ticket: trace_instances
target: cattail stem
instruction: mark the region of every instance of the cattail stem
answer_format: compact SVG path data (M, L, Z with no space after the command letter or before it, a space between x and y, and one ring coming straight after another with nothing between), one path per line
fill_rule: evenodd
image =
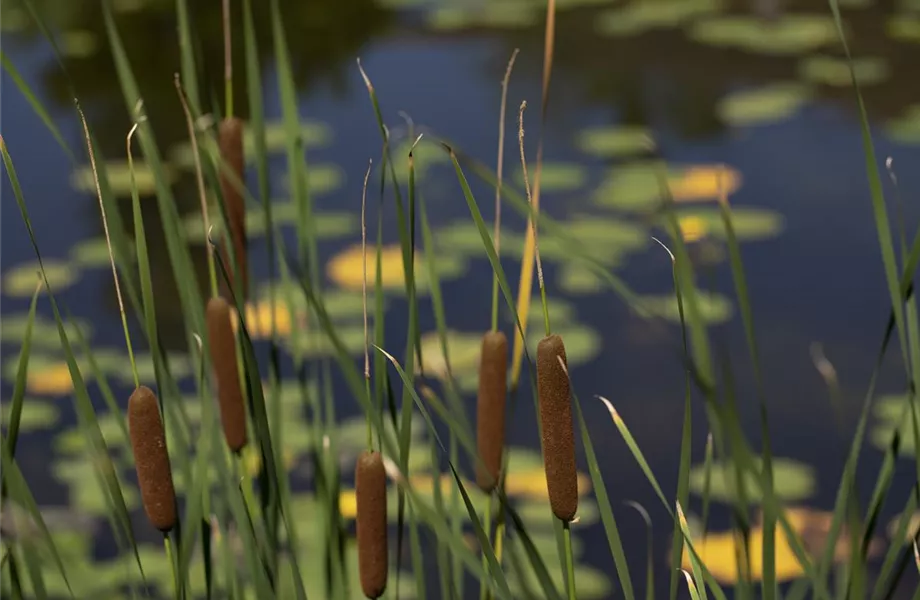
M180 581L177 563L173 555L171 539L168 534L164 534L164 547L167 560L170 565L173 581L175 593L175 597L177 600L182 597L182 588Z
M86 142L100 209L107 249L109 257L116 294L119 307L120 316L130 361L135 388L139 388L140 384L136 362L133 350L122 297L106 215L91 138L85 116L78 102L76 106L83 128ZM129 169L131 173L132 188L134 188L134 180L133 169L129 153Z
M531 210L530 221L532 229L534 242L534 254L536 263L543 315L544 319L545 335L550 336L551 332L547 301L541 259L539 251L537 232L537 205L532 194L528 178L526 161L524 149L524 139L523 114L527 104L525 99L521 104L519 112L519 148L526 193Z
M230 4L229 0L223 0L222 7L224 46L224 67L226 114L227 118L232 118L233 114L232 55L231 30L230 23Z
M366 195L368 182L372 166L372 158L368 164L363 183L361 205L362 264L362 303L364 338L364 368L365 390L367 398L371 399L370 388L370 370L367 295L367 239L366 216ZM371 451L373 444L373 430L370 416L366 414L367 432L367 448Z
M485 532L487 543L491 544L490 536L491 530L491 518L493 507L494 495L490 495L489 500L485 507L482 521L486 528ZM488 587L485 580L480 581L480 600L487 600L490 596ZM484 573L489 573L489 564L485 552L483 552L482 561L482 565Z
M195 165L196 179L203 222L203 226L207 235L210 236L211 230L209 222L207 200L203 178L196 132L192 116L179 74L174 74L174 82L184 113ZM207 250L208 268L212 296L218 296L217 277L212 243L206 243Z
M505 124L508 85L516 57L520 50L515 48L508 62L502 84L502 90L499 123L498 152L496 170L495 217L493 242L496 255L500 253L501 197L503 172L504 152ZM492 331L496 331L498 327L499 285L497 273L493 272L492 303Z
M574 565L573 549L572 548L570 522L563 522L565 563L566 571L566 582L567 596L569 600L576 600Z

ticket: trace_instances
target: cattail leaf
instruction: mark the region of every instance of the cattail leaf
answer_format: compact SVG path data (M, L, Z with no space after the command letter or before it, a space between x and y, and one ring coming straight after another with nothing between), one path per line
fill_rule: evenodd
M18 438L28 376L28 368L31 352L32 334L36 316L37 301L41 288L36 285L30 304L22 345L20 352L11 401L10 417L7 426L7 435L8 451L11 458L15 458L16 447Z

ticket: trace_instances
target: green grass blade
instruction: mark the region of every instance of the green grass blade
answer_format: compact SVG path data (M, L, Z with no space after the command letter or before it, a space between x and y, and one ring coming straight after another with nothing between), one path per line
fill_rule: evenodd
M583 415L582 408L577 396L573 394L575 407L589 471L592 480L601 518L606 534L611 553L615 564L618 578L626 600L634 600L635 597L627 560L609 498L590 435Z
M25 81L5 52L0 51L0 61L3 67L10 76L14 83L50 132L71 161L75 162L75 157L72 151L63 138L60 131L43 105L29 85Z
M195 63L195 53L192 44L193 37L187 0L176 0L176 8L178 37L180 53L181 73L190 106L194 113L201 113L201 107L197 73Z
M41 287L37 285L31 300L14 383L7 434L8 451L11 458L15 458L20 423L28 375L28 368L31 351L32 336L36 314L37 302Z

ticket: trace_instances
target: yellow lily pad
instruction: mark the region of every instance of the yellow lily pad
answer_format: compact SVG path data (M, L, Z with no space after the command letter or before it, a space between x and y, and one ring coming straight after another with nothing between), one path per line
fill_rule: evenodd
M376 247L369 245L366 250L366 255L362 257L362 246L358 244L349 247L337 254L327 263L326 270L330 279L341 288L348 290L362 290L365 275L363 262L366 262L367 289L370 294L376 285ZM381 248L381 285L384 290L391 291L405 290L404 266L401 245L390 245ZM442 254L436 258L436 268L441 281L459 276L465 269L465 260L455 255ZM414 270L417 291L427 291L428 275L428 264L420 252L416 252Z

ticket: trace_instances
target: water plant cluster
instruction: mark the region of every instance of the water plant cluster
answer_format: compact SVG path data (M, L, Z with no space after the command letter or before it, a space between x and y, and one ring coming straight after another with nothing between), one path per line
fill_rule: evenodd
M3 292L31 298L27 316L2 332L21 342L20 354L3 372L13 391L2 413L3 597L350 598L519 598L690 597L889 598L920 568L915 514L920 497L920 471L903 499L892 496L895 461L900 454L919 456L920 410L913 390L920 367L920 326L912 281L920 256L920 237L895 239L859 85L880 67L851 57L836 0L822 19L798 23L783 35L844 46L845 60L812 60L802 67L810 80L852 84L860 114L872 206L888 287L890 315L880 315L879 366L891 345L900 348L907 393L876 399L873 372L831 513L792 505L812 494L814 477L808 467L774 454L751 300L739 240L769 236L783 225L776 214L729 203L742 178L730 167L682 168L663 162L648 131L625 127L581 132L576 143L587 155L628 159L599 182L593 203L632 215L623 221L584 215L563 223L540 211L541 192L579 188L585 178L578 164L545 162L542 133L554 59L556 1L523 12L546 21L541 111L505 105L517 51L508 62L498 114L498 162L493 168L431 131L393 140L370 75L357 63L381 137L361 182L361 215L318 210L314 196L338 184L336 169L307 163L304 150L328 134L301 118L285 20L277 0L271 2L271 36L257 37L251 0L242 0L242 30L232 32L224 0L223 34L245 39L242 65L224 55L224 94L203 89L187 0L176 0L182 65L172 84L189 142L164 152L157 143L110 1L102 1L104 24L132 128L126 131L124 165L107 164L77 101L85 144L70 148L41 103L4 57L5 68L68 155L88 157L73 184L95 196L106 236L73 249L73 263L44 258L30 215L34 207L13 166L18 150L0 139L5 172L35 253L35 263L4 271ZM637 313L677 327L685 393L675 497L669 497L615 405L616 382L607 390L582 390L576 366L594 356L602 340L579 322L572 306L549 294L556 286L572 294L610 294ZM55 469L94 528L102 521L114 552L100 557L80 523L38 506L20 438L60 417L41 394L72 394L77 428L54 442L67 459ZM76 278L70 265L111 270L127 352L93 348L88 324L75 318L55 294ZM640 551L619 534L623 518L650 521L646 506L619 510L624 492L601 474L604 460L634 461L670 518L671 548ZM742 425L731 369L712 350L710 326L739 314L755 376L760 429L756 444ZM491 312L482 316L482 335L448 328L441 282L459 277L467 260L489 261ZM710 14L713 2L669 2L666 9L613 8L596 25L614 37ZM672 267L673 293L641 295L614 272L625 256L653 242ZM765 121L796 107L810 92L798 86L776 86L755 97L738 93L721 104L726 120ZM469 216L434 231L417 181L422 170L441 167ZM700 290L695 243L706 234L725 241L735 297L731 300ZM153 275L141 194L155 197L176 295L164 295ZM742 18L699 20L692 34L713 45L772 44ZM259 44L272 44L283 119L266 122ZM856 475L866 438L885 452L869 501L861 502ZM537 416L539 452L506 444L506 429L525 411ZM181 352L166 349L158 304L179 306L184 336ZM281 150L286 156L289 200L279 204L270 195L268 154ZM587 423L599 417L624 443L622 456L599 455ZM177 210L174 168L194 173L197 209L191 216ZM361 239L323 265L317 242L358 231ZM579 532L599 523L607 546L588 562ZM256 281L250 241L265 238L265 281ZM905 503L882 543L879 518L888 501ZM707 531L713 503L728 507L731 529ZM398 293L406 331L395 331L383 314ZM702 464L692 465L694 427L709 431ZM657 552L666 550L670 564L667 592L657 588ZM234 78L245 80L248 115L234 113ZM815 356L832 396L839 392L832 364ZM430 304L437 327L427 334L418 325L421 304ZM25 3L57 54L61 51L42 14ZM501 213L509 209L527 224L523 232L503 226ZM445 30L469 14L435 11ZM203 247L207 257L204 277L195 271L192 251ZM475 193L469 175L495 193L487 199ZM515 164L504 165L505 146L519 150ZM705 407L705 425L692 420L695 404ZM385 225L395 222L398 243L388 243ZM543 260L565 266L553 280ZM41 358L44 350L61 353L59 363ZM692 204L715 195L714 209ZM54 319L39 318L38 306L50 308ZM281 225L295 227L294 239L281 234ZM873 409L881 424L867 432ZM119 208L130 197L129 220Z

